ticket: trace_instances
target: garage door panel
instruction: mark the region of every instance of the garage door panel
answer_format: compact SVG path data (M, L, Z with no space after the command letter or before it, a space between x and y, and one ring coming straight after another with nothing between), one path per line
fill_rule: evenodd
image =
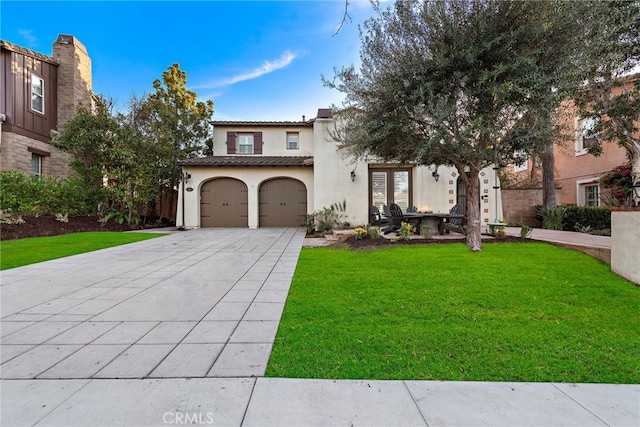
M299 227L304 223L307 211L307 193L305 185L301 182L294 179L286 178L279 178L267 181L262 184L259 191L259 217L260 227Z
M246 184L238 180L229 178L219 178L206 182L201 189L201 227L205 228L212 227L248 227L248 192Z

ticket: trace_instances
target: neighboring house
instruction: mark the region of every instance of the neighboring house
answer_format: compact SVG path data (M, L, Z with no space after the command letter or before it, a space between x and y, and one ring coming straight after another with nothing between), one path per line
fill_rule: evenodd
M202 158L181 160L178 164L182 167L185 179L179 195L177 224L186 228L225 227L295 227L303 225L306 214L346 200L346 220L354 226L369 223L369 206L396 203L404 209L413 206L438 212L447 212L457 203L465 205L466 200L456 169L448 167L437 168L437 181L434 175L436 168L406 164L385 163L374 160L356 162L347 153L345 145L333 139L336 118L329 109L319 109L316 118L297 122L214 121L214 155ZM500 194L493 189L495 176L493 169L487 169L481 172L480 184L482 224L502 218Z
M92 84L91 61L84 46L72 35L59 35L53 46L53 56L47 56L5 41L0 41L0 169L29 173L53 175L63 178L68 177L72 172L70 165L71 155L60 152L50 144L52 131L61 131L64 124L74 115L77 104L82 103L88 108L92 108Z
M597 136L593 136L589 131L593 125L592 121L580 119L571 104L565 104L566 111L562 116L562 126L566 133L562 140L554 145L554 157L555 161L554 178L557 190L557 205L602 206L602 198L608 190L600 187L599 178L603 175L616 167L629 161L626 150L614 142L602 141L602 153L596 157L588 152L589 146L594 143ZM525 182L532 174L532 168L538 168L535 175L537 180L541 179L541 165L539 160L534 161L530 158L521 164L509 166L509 170L518 182ZM542 194L540 190L538 199L530 201L530 209L537 204L542 204Z

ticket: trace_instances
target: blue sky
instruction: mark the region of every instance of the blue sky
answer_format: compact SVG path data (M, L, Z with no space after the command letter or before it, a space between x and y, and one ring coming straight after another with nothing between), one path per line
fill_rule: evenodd
M113 99L118 109L125 109L130 98L153 92L152 82L175 62L187 73L187 86L196 92L200 100L213 99L215 106L214 120L300 120L303 114L307 119L315 117L317 109L341 103L343 95L322 85L321 76L333 77L335 68L359 63L360 40L357 27L374 12L368 1L350 0L349 11L352 20L333 36L342 20L345 4L343 0L307 1L206 1L184 2L158 1L112 1L106 2L84 1L1 1L0 39L48 55L52 54L52 44L60 33L73 35L85 45L92 60L93 92Z

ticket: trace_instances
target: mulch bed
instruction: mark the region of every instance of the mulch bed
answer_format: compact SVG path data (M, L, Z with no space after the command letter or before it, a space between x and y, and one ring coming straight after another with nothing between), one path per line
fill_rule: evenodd
M32 237L54 236L78 232L113 231L118 232L129 231L146 227L139 227L133 228L128 223L119 224L113 221L109 221L104 224L99 222L99 216L86 216L70 217L68 222L63 222L57 221L53 216L41 216L37 217L24 217L24 224L0 224L0 240L11 240ZM148 228L173 225L168 223L159 225L150 221Z
M399 240L395 242L385 238L375 239L371 239L367 238L358 240L354 237L350 237L343 243L348 247L352 249L367 249L381 247L404 245L446 244L453 243L465 243L466 239L463 235L458 238L439 239L435 238L423 239ZM492 236L482 235L482 243L496 243L511 242L518 243L527 241L527 239L523 239L515 236L508 236L501 238L495 238Z

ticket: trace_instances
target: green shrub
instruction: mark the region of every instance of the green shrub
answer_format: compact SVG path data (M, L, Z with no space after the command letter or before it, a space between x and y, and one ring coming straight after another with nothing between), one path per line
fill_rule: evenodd
M548 208L541 206L536 206L537 220L541 222L547 229L545 219L556 214L556 218L552 218L552 223L555 219L557 226L557 215L561 211L563 212L562 219L562 228L550 228L567 231L586 230L588 229L594 231L603 230L607 230L611 228L611 215L610 210L606 207L584 206L572 206L558 206L554 208Z
M575 206L567 206L563 230L568 231L575 231L576 229L585 230L603 230L611 228L611 213L609 209L605 207Z
M397 233L398 238L404 240L410 240L412 235L416 232L416 228L410 224L406 222L401 222L401 224L400 228Z
M548 206L537 206L536 209L537 216L541 218L541 223L542 221L544 229L555 230L562 230L563 228L566 211L566 207L564 206L546 207Z
M0 172L0 209L4 212L26 216L36 216L48 214L75 215L83 215L94 213L98 204L101 200L102 194L93 190L77 178L72 178L65 180L52 176L28 174L8 170Z

